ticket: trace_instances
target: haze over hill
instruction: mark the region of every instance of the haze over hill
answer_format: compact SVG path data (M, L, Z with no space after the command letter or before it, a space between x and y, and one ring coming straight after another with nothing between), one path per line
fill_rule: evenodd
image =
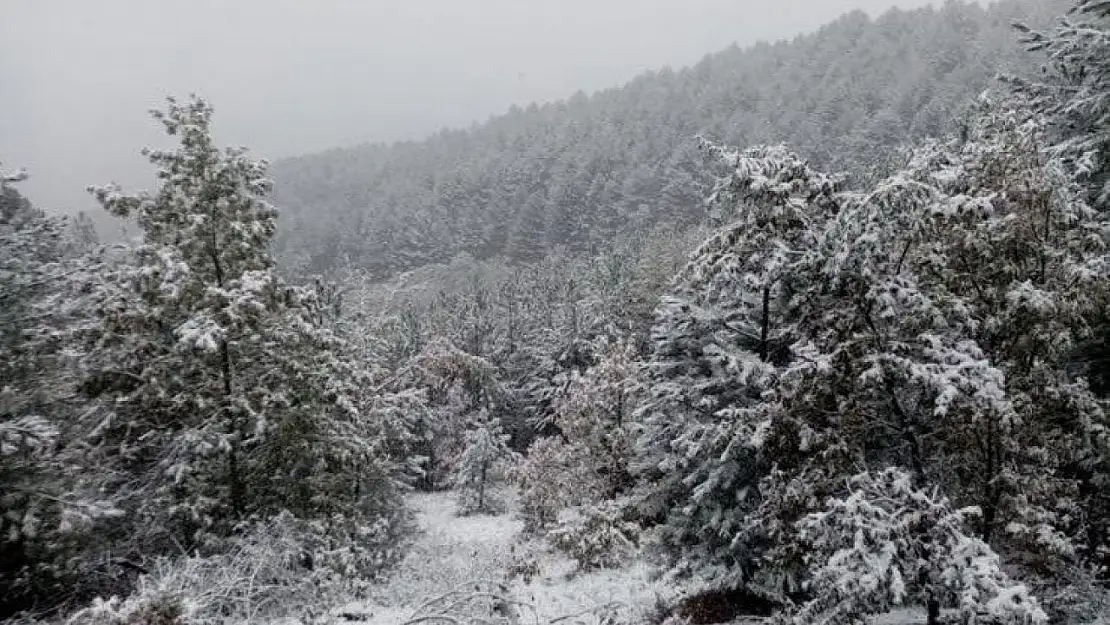
M729 44L778 39L815 28L855 7L877 13L892 5L911 7L927 4L925 0L652 0L529 2L510 0L396 2L390 1L204 0L183 5L162 0L5 0L0 21L0 80L5 87L5 114L0 120L0 144L8 164L26 167L33 175L22 189L39 207L64 212L95 207L84 186L116 180L130 187L151 182L136 146L162 142L141 114L169 93L202 92L219 110L218 136L225 141L247 145L271 159L364 142L419 138L445 126L458 127L506 110L509 105L551 100L618 84L647 69L686 65Z
M961 110L982 91L996 86L999 73L1029 74L1041 60L1020 50L1012 25L1019 20L1042 24L1063 9L1062 1L1028 0L999 3L988 9L956 1L938 9L892 10L874 19L857 10L810 34L774 44L727 48L686 69L645 73L626 85L587 96L581 93L548 105L515 109L471 130L440 133L426 141L393 146L367 145L276 162L277 201L289 226L278 239L280 254L290 268L327 273L339 265L352 265L382 276L432 262L446 262L462 251L482 259L503 254L516 260L535 260L558 246L585 253L663 222L680 223L701 218L707 170L696 146L698 134L739 146L785 142L822 167L880 174L890 163L891 151L910 137L939 136L961 121Z

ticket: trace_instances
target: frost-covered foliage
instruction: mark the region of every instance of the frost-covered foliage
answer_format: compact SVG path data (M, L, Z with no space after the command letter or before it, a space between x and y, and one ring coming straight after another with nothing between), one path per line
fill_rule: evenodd
M65 339L71 326L82 321L87 302L75 285L84 268L67 250L64 222L36 210L13 188L26 174L0 172L0 597L0 619L14 610L80 599L103 588L92 576L94 569L110 567L100 547L90 540L90 531L102 529L97 523L115 515L110 494L98 492L99 476L89 472L83 451L70 445L70 425L76 405L76 377L70 366Z
M1043 32L1020 26L1029 49L1047 55L1052 72L1048 80L1037 82L1013 79L1020 92L1027 94L1048 117L1053 135L1052 153L1061 159L1079 181L1090 186L1092 202L1105 207L1110 203L1110 85L1110 7L1103 0L1076 0L1070 13L1055 30Z
M1043 117L1020 102L999 104L984 100L958 140L929 143L914 151L905 169L863 192L840 191L833 178L815 174L781 150L754 150L738 157L721 151L735 176L724 184L742 193L722 196L746 224L727 226L698 252L661 309L647 370L653 391L643 408L644 433L637 446L644 489L637 505L655 527L668 569L723 588L745 587L785 602L815 570L804 549L805 519L828 501L847 501L845 481L865 467L902 467L921 493L935 487L957 507L976 507L981 513L969 520L969 535L1005 558L1044 593L1056 592L1039 583L1081 563L1095 565L1105 547L1105 453L1106 413L1068 358L1095 325L1110 293L1105 236L1110 224L1086 203L1081 187L1046 147ZM958 606L952 594L936 599L945 606Z
M618 502L607 501L571 510L567 518L547 533L548 540L558 549L576 561L580 569L585 571L620 566L638 549L640 526L624 518L627 508Z
M1110 60L1110 10L1104 1L1078 0L1067 18L1053 31L1036 31L1023 26L1025 43L1033 50L1048 56L1050 71L1038 81L1012 80L1019 92L1031 99L1046 116L1052 154L1086 191L1088 201L1101 211L1110 208ZM1110 315L1103 314L1094 333L1074 355L1076 365L1082 367L1095 391L1102 397L1110 396Z
M495 514L504 512L504 506L493 490L495 479L508 471L516 460L516 454L508 447L508 436L503 434L500 422L483 410L477 417L476 422L464 435L462 452L455 464L452 482L458 497L458 511L460 515L481 514Z
M501 430L499 415L503 412L504 392L496 370L486 359L465 352L444 339L434 339L411 361L403 375L414 387L424 389L427 393L429 409L427 417L416 424L416 432L422 439L417 449L424 459L422 484L428 490L447 485L455 474L467 446L467 431L474 426L484 423L492 418Z
M1054 574L1076 555L1093 563L1105 543L1105 501L1090 488L1105 478L1105 408L1074 370L1070 356L1081 346L1102 314L1110 287L1104 234L1110 222L1087 204L1082 191L1058 160L1044 157L1043 122L1036 113L985 102L964 146L925 150L911 165L913 180L924 182L935 194L925 203L924 226L904 260L930 295L932 316L942 312L949 322L941 330L951 334L956 316L964 318L961 335L953 336L947 357L925 369L915 367L904 372L930 385L939 393L933 415L945 428L920 419L916 439L923 442L920 453L943 462L932 469L925 465L923 474L982 509L979 534L1003 553L1044 574ZM939 331L919 335L933 344L923 356L936 359ZM977 416L970 421L953 417L962 412Z
M979 514L978 508L956 509L933 487L929 492L913 486L910 474L893 468L876 474L865 473L850 477L847 496L831 499L822 511L810 514L798 522L800 547L806 551L806 560L812 567L807 585L811 598L791 613L780 617L781 622L804 623L854 624L904 605L929 605L935 619L940 605L953 606L961 623L1019 624L1028 625L1047 623L1047 616L1023 585L1011 581L1001 567L1000 559L986 543L969 533L969 518Z
M554 433L534 441L515 475L520 488L520 511L527 531L541 531L554 522L560 510L566 507L592 504L607 500L628 489L632 482L629 465L632 457L631 440L632 413L638 402L639 391L636 386L636 354L630 342L619 340L609 344L603 341L592 350L600 354L597 363L582 373L572 372L564 386L556 391L552 403L553 416L550 426Z
M367 361L381 364L381 372L392 390L410 389L424 392L431 414L414 422L416 453L426 457L424 478L416 483L426 490L444 487L469 417L483 406L500 418L515 450L524 451L536 438L556 435L559 405L573 402L587 370L599 364L618 343L631 353L624 359L633 361L638 357L655 302L693 244L701 239L701 228L662 227L650 234L618 242L597 256L553 254L530 266L513 265L501 258L482 261L463 256L448 264L425 267L380 284L354 270L343 281L343 331ZM614 401L623 402L622 411L630 414L636 397L627 390L595 397L607 406Z
M696 568L726 587L744 583L754 562L753 544L735 539L745 514L756 501L755 485L768 463L745 442L766 435L765 417L760 417L764 392L773 385L790 345L798 338L793 309L804 295L798 265L815 246L826 219L836 204L840 180L813 170L796 155L779 146L738 152L711 145L708 149L719 158L726 170L709 199L712 210L729 223L700 246L677 278L675 293L663 299L652 335L653 351L645 366L646 397L637 416L642 428L637 444L639 478L649 485L636 504L646 519L660 524L657 530L670 569L686 575Z
M533 534L545 531L556 522L559 511L567 507L581 504L596 497L596 476L590 469L590 460L581 446L569 445L556 436L539 438L529 446L526 456L512 474L513 480L520 490L519 513L524 523L526 533Z
M113 487L126 497L134 549L157 554L177 545L209 552L246 525L286 511L301 519L321 523L341 541L355 540L365 532L400 531L395 480L399 471L388 452L389 431L377 418L366 372L334 328L331 297L324 285L294 288L276 275L268 247L275 231L276 210L264 199L270 188L264 162L251 159L243 149L218 149L210 136L212 108L195 96L182 104L171 99L166 111L153 114L180 144L177 149L144 151L158 169L159 191L128 196L112 185L91 190L107 211L135 220L143 231L143 243L118 261L93 286L98 298L98 321L84 333L87 349L83 390L95 407L82 417L86 443L94 447L103 469L116 477Z
M349 570L363 554L357 553L357 543L347 543L338 548L315 528L287 514L257 525L246 535L234 539L222 553L205 557L197 556L159 558L140 579L131 595L99 600L68 618L67 623L74 625L177 624L232 622L254 623L267 619L292 617L311 618L355 595L360 578Z

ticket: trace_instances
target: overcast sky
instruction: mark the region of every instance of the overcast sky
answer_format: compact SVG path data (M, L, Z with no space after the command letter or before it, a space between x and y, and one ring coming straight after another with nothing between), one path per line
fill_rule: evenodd
M160 142L158 131L145 112L168 94L200 92L214 103L219 140L248 146L270 159L363 142L418 138L445 126L461 126L503 111L511 104L554 99L620 84L646 69L684 66L730 44L779 39L813 29L853 7L875 14L891 6L911 7L929 4L928 0L1 0L0 9L0 159L6 167L25 166L33 176L20 188L41 207L68 212L94 205L82 190L86 185L116 180L126 185L149 184L149 169L137 152L141 146Z

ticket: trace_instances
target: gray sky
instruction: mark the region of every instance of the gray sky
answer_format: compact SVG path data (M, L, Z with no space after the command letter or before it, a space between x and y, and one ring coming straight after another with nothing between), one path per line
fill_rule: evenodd
M921 0L1 0L0 11L0 158L6 167L23 166L33 175L20 189L41 207L66 212L94 207L83 187L115 180L127 185L150 185L150 169L138 154L139 147L163 142L146 112L166 95L200 92L214 103L219 140L249 146L258 154L273 158L365 142L417 138L445 126L461 126L506 110L510 104L549 100L620 84L646 69L683 66L730 44L779 39L812 29L855 7L874 14L893 5L908 7L930 4Z

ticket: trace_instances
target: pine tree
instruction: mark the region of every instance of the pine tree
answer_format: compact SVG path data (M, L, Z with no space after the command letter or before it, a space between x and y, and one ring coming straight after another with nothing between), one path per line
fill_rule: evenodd
M792 251L782 295L755 320L777 319L789 340L780 356L770 358L763 332L750 333L725 321L753 319L743 289L720 281L693 293L719 306L713 309L680 301L662 315L648 372L656 387L646 406L639 458L649 481L641 505L663 522L658 531L672 572L695 574L722 588L744 587L782 598L815 571L804 540L806 515L818 513L821 502L843 500L845 480L870 467L903 469L914 489L940 488L958 506L973 506L981 512L959 529L999 553L1055 601L1056 590L1042 584L1099 555L1104 502L1090 487L1103 479L1104 409L1067 360L1097 319L1110 285L1105 263L1105 217L1089 208L1059 161L1043 158L1042 125L1025 108L984 103L961 139L921 146L905 169L863 193L836 192L802 195L794 205L814 226L802 247L776 242L774 249ZM719 237L691 263L698 276L743 276L742 271L716 271L731 254L752 254L744 236ZM954 600L940 592L929 595L932 615ZM769 187L797 191L807 186L793 182ZM988 587L995 573L974 569ZM775 206L776 195L752 198ZM1020 621L1028 616L1014 612L1005 618ZM1010 592L995 584L999 598Z
M71 254L79 255L92 253L100 243L96 227L91 217L85 211L80 211L74 218L67 231L67 246Z
M828 501L824 510L801 519L799 537L813 568L808 586L811 597L791 613L781 614L777 622L798 624L819 623L858 623L868 616L906 605L930 605L929 622L938 622L940 604L954 606L962 623L1048 623L1047 615L1024 585L1013 582L1003 570L999 558L984 541L965 532L977 510L973 508L957 509L934 489L924 490L913 487L913 476L895 469L887 469L877 474L865 473L849 478L849 495Z
M89 472L79 448L69 447L69 424L81 408L74 395L76 379L65 356L65 338L81 318L82 297L73 280L84 268L65 256L64 221L42 215L12 187L26 175L0 172L0 395L0 596L0 619L13 611L35 607L51 608L67 598L80 600L101 589L89 573L100 565L101 546L90 540L90 530L105 531L100 522L116 514L109 501L96 493L97 475Z
M738 441L761 432L763 417L757 416L765 392L773 386L790 345L797 338L793 308L800 288L796 266L815 243L831 209L836 206L839 180L811 169L800 158L781 147L736 152L710 146L727 170L710 196L710 206L728 224L702 244L676 279L676 293L664 297L652 335L652 353L646 365L646 398L637 415L643 430L637 442L639 477L647 486L638 503L640 514L656 522L669 569L679 575L699 574L708 584L726 588L742 587L750 581L759 549L736 538L745 515L757 500L755 489L768 461L748 453Z
M382 424L368 420L371 398L363 397L364 371L354 364L353 353L328 322L332 304L323 289L290 287L277 278L268 248L275 231L276 210L264 199L270 188L263 162L250 159L244 149L217 149L210 136L212 108L196 96L181 104L171 98L167 111L153 114L181 144L177 150L145 150L159 170L160 189L153 194L124 195L113 184L92 191L111 214L136 220L144 235L143 244L120 260L99 286L100 320L87 336L91 346L85 390L99 405L86 436L120 478L118 486L129 498L138 537L162 548L174 543L212 550L245 519L269 516L286 509L304 520L327 520L326 527L350 540L383 519L388 533L397 530L394 473L384 447Z
M478 414L500 415L504 401L504 390L494 367L486 360L458 349L448 341L440 338L430 342L411 364L413 387L426 389L432 414L427 425L427 464L425 468L425 487L432 489L444 484L455 474L466 445L466 430Z
M1110 210L1110 71L1110 6L1095 0L1078 0L1060 26L1051 32L1034 31L1026 26L1019 26L1028 49L1048 55L1048 77L1038 81L1009 78L1019 93L1030 99L1037 110L1046 116L1051 145L1050 154L1056 158L1086 191L1086 199L1097 210ZM1102 397L1110 396L1110 315L1104 314L1097 324L1097 330L1074 355L1075 363L1083 368L1092 385Z
M568 507L599 504L626 492L631 487L632 437L632 412L638 401L634 353L629 342L617 341L612 344L601 342L596 349L601 355L598 363L583 373L572 373L566 385L557 391L553 400L552 435L541 437L531 444L525 457L514 472L520 488L521 515L527 532L537 532L548 529L557 519L558 511Z
M995 428L972 434L995 450L974 457L964 476L983 512L980 536L1044 573L1068 568L1072 550L1079 551L1088 563L1098 559L1106 524L1105 502L1090 487L1105 476L1104 443L1108 415L1072 362L1103 317L1110 286L1110 276L1105 265L1106 241L1098 234L1110 226L1105 214L1089 207L1082 185L1044 140L1048 133L1041 118L1020 105L984 102L963 146L948 148L956 154L932 159L930 178L946 199L943 210L949 229L943 251L933 248L933 260L946 256L952 273L944 288L961 299L979 321L970 333L1002 374L1011 411Z
M1019 92L1031 98L1034 105L1047 116L1054 140L1051 151L1091 193L1090 198L1095 206L1106 207L1110 201L1110 6L1100 0L1077 0L1069 15L1054 32L1035 31L1023 25L1018 26L1029 49L1047 54L1052 73L1047 81L1034 81L1011 78Z
M501 425L498 419L490 417L487 412L483 411L478 415L476 425L465 433L464 447L454 469L453 484L456 490L458 503L458 511L460 515L497 513L502 511L500 501L492 491L494 471L507 463L512 461L515 455L508 446L508 436L502 433Z

